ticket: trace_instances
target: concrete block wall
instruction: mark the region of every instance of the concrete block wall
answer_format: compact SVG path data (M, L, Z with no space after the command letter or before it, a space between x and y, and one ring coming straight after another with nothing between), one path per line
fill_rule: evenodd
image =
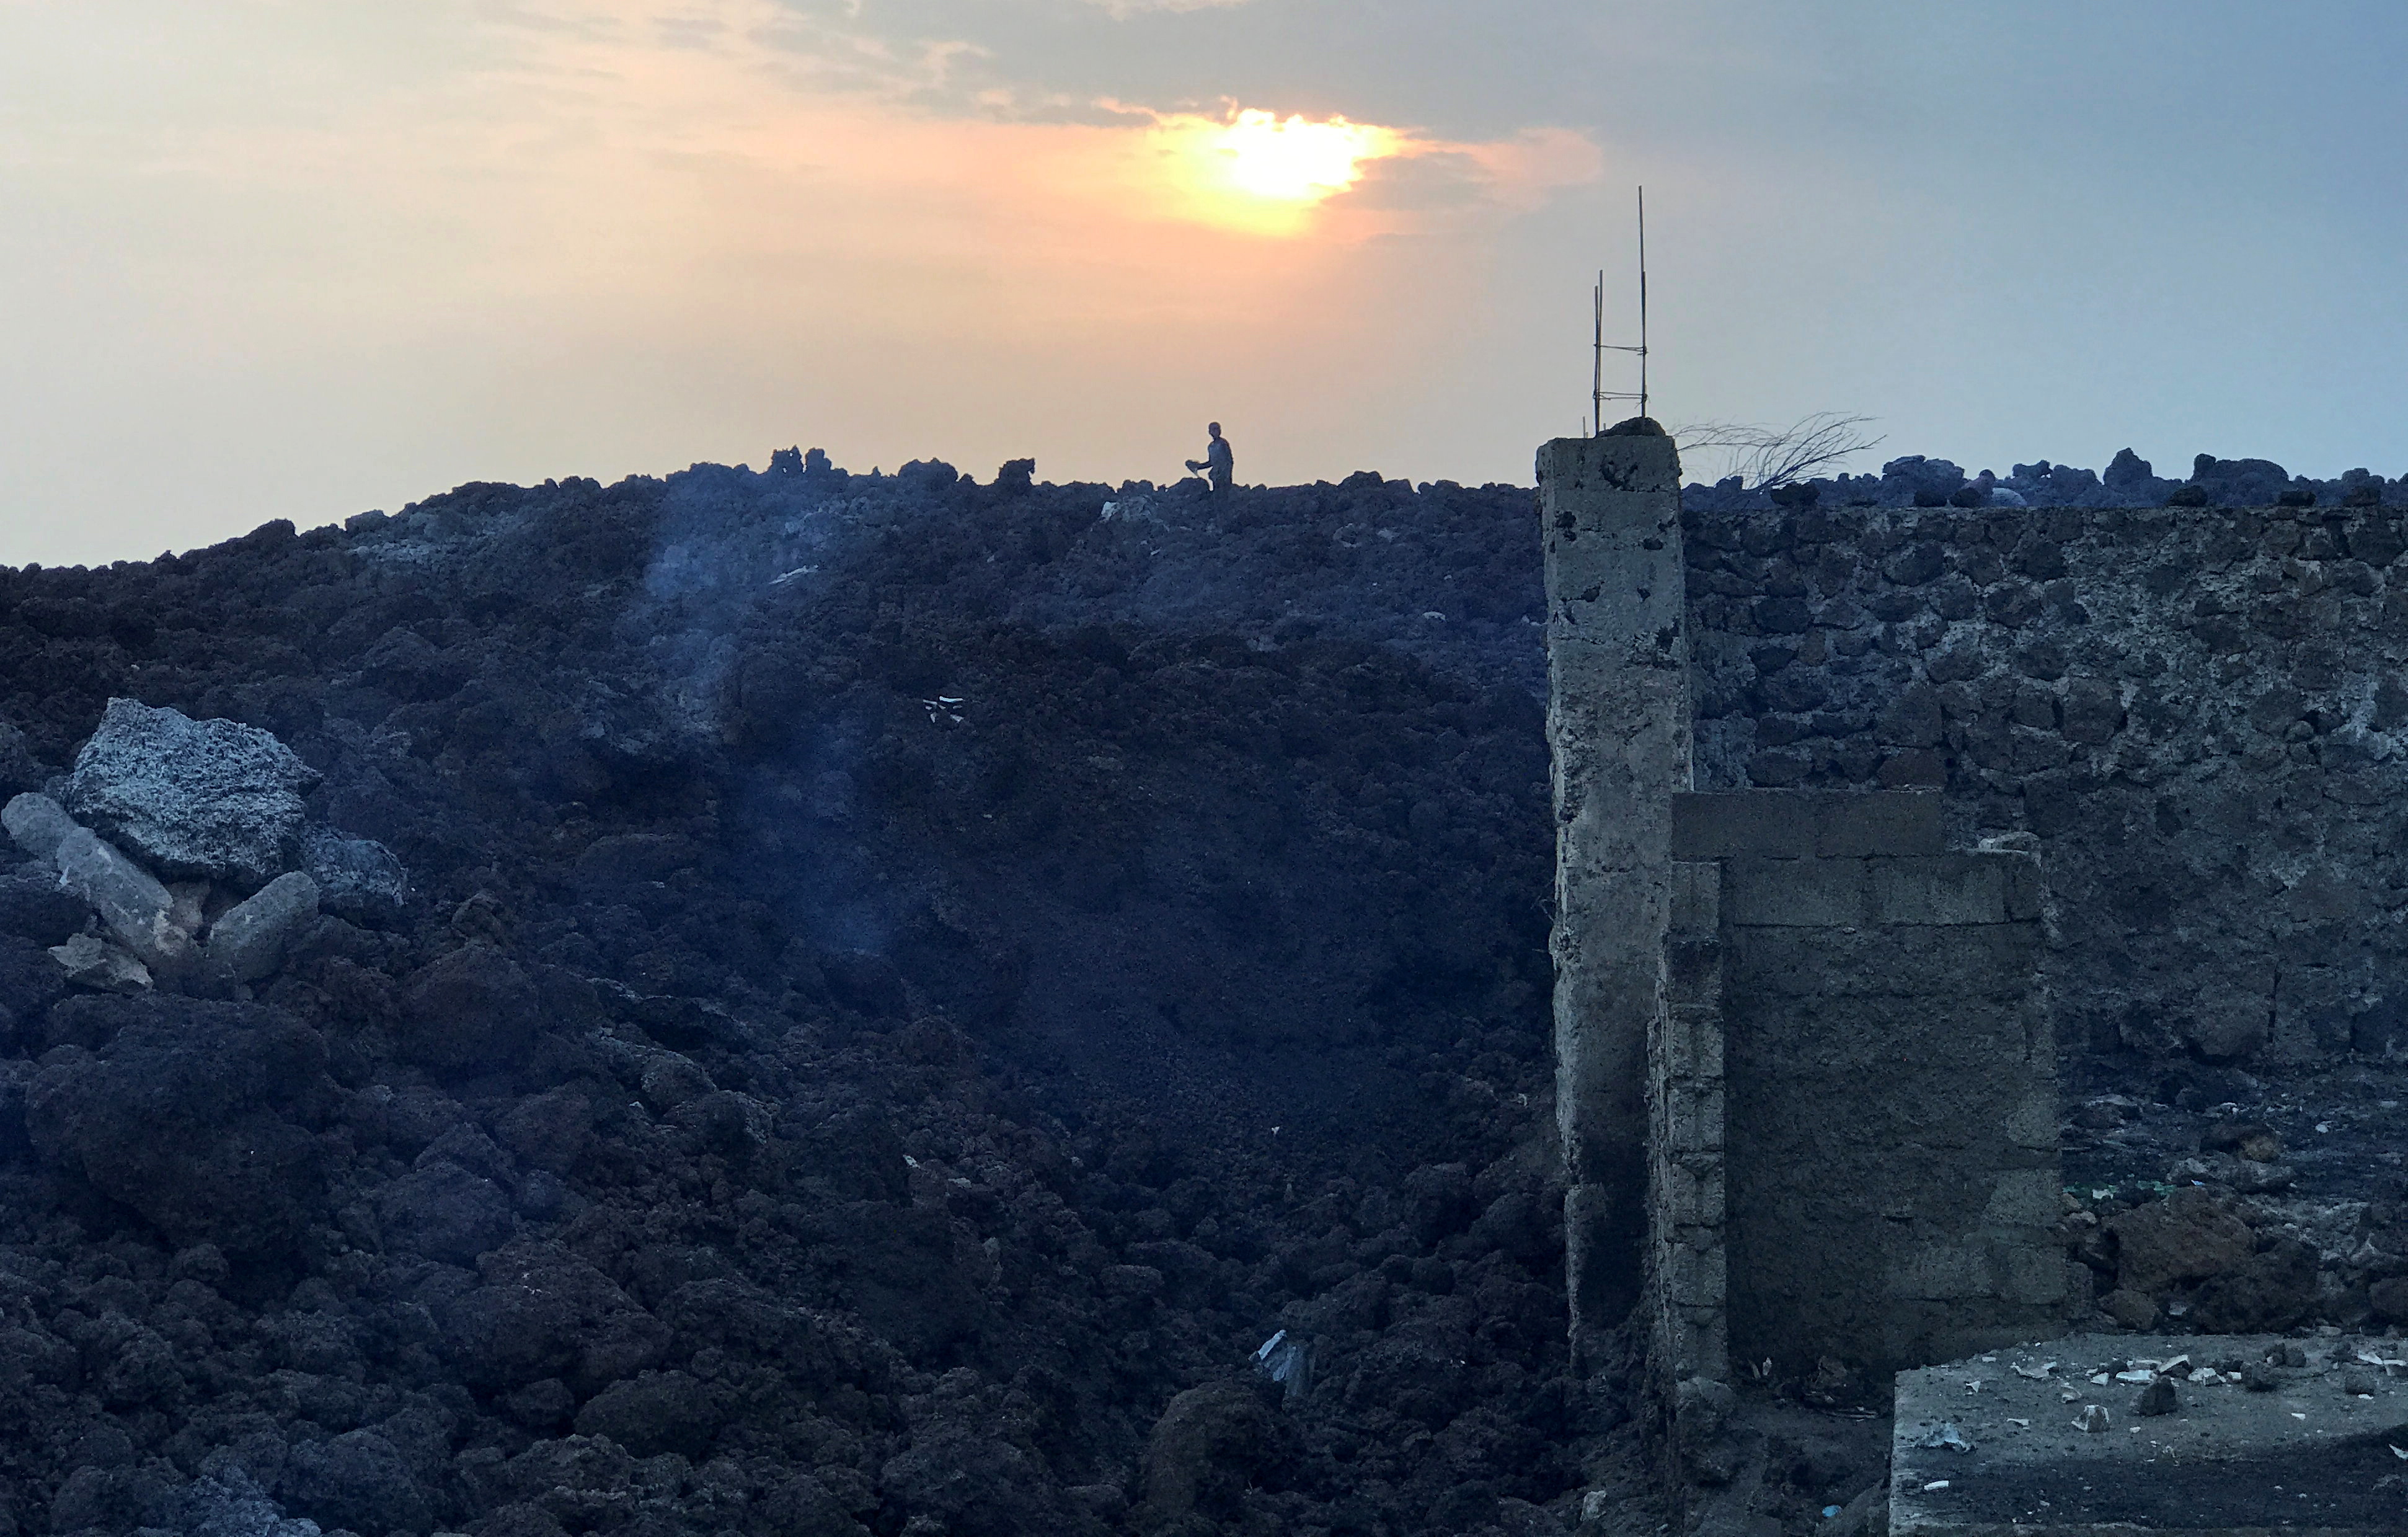
M2040 862L2028 851L1945 849L1940 797L1910 793L1742 792L1673 797L1674 859L1715 868L1723 1120L1720 1141L1728 1353L1802 1375L1825 1357L1882 1373L2059 1331L2068 1297L2064 1258L2052 1235L2058 1201L2054 1041L2038 982L2042 941ZM1682 1228L1697 1202L1670 1173L1657 1188L1660 1222ZM1661 1300L1690 1338L1703 1333L1668 1283Z
M1714 863L1675 861L1671 867L1671 904L1666 944L1667 1006L1655 1019L1648 1041L1649 1183L1650 1231L1647 1275L1652 1368L1657 1404L1670 1406L1678 1382L1696 1377L1726 1382L1729 1375L1726 1217L1723 982L1719 906L1721 873Z

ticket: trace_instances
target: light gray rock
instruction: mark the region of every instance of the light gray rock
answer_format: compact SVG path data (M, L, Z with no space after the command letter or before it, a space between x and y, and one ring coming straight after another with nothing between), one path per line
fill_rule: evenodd
M68 983L92 989L133 994L150 990L154 984L147 968L127 951L90 934L77 935L48 952L65 972Z
M53 858L60 844L78 826L59 803L47 795L30 792L14 796L0 812L0 824L29 855L47 859Z
M92 904L115 938L152 969L181 971L193 962L194 949L190 935L174 922L174 899L162 883L119 849L88 829L76 825L56 845L51 857L60 873L62 888Z
M167 883L166 888L171 897L170 924L190 936L197 936L205 923L205 912L213 893L208 882Z
M408 891L408 875L403 864L381 843L369 840L351 838L323 827L308 829L304 841L303 867L318 884L322 910L356 922L388 923L399 918L406 908Z
M119 697L110 701L99 727L78 754L65 806L74 816L125 846L167 878L204 877L254 889L293 866L299 850L305 810L301 797L320 777L270 733L229 720L193 721L178 711Z
M229 983L251 983L270 975L281 965L287 944L299 930L319 913L320 897L318 885L308 874L295 871L280 876L251 897L225 912L210 930L204 953L204 969L208 975Z

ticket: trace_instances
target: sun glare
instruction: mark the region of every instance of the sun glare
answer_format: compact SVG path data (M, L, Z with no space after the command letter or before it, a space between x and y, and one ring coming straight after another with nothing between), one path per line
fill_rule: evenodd
M1401 136L1387 128L1352 123L1339 116L1318 123L1294 114L1283 121L1268 111L1248 108L1219 129L1211 150L1226 163L1228 180L1239 189L1255 196L1293 202L1313 202L1351 188L1361 177L1363 162L1397 153Z
M1222 119L1192 114L1156 114L1149 140L1159 168L1155 188L1191 219L1267 235L1297 235L1312 225L1314 209L1357 185L1370 162L1415 152L1418 143L1398 130L1335 117L1320 121L1249 108Z

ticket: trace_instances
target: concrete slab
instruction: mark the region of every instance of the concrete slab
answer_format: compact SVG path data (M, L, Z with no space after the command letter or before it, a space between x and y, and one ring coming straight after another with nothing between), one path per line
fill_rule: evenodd
M2110 1530L2171 1537L2396 1537L2408 1524L2408 1342L2241 1336L2072 1336L1899 1374L1892 1455L1891 1537L2071 1537ZM2172 1412L2142 1416L2135 1405L2157 1376L2172 1382ZM2105 1412L2104 1429L2082 1428L2092 1405Z

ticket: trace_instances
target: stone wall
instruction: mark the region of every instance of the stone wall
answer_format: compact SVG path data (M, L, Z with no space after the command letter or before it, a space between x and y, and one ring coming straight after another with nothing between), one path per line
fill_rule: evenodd
M1698 786L1942 787L1956 840L2015 829L2038 834L2056 912L2048 962L2059 1037L2071 1045L2291 1063L2408 1047L2408 796L2407 567L2399 509L1839 509L1684 515Z

